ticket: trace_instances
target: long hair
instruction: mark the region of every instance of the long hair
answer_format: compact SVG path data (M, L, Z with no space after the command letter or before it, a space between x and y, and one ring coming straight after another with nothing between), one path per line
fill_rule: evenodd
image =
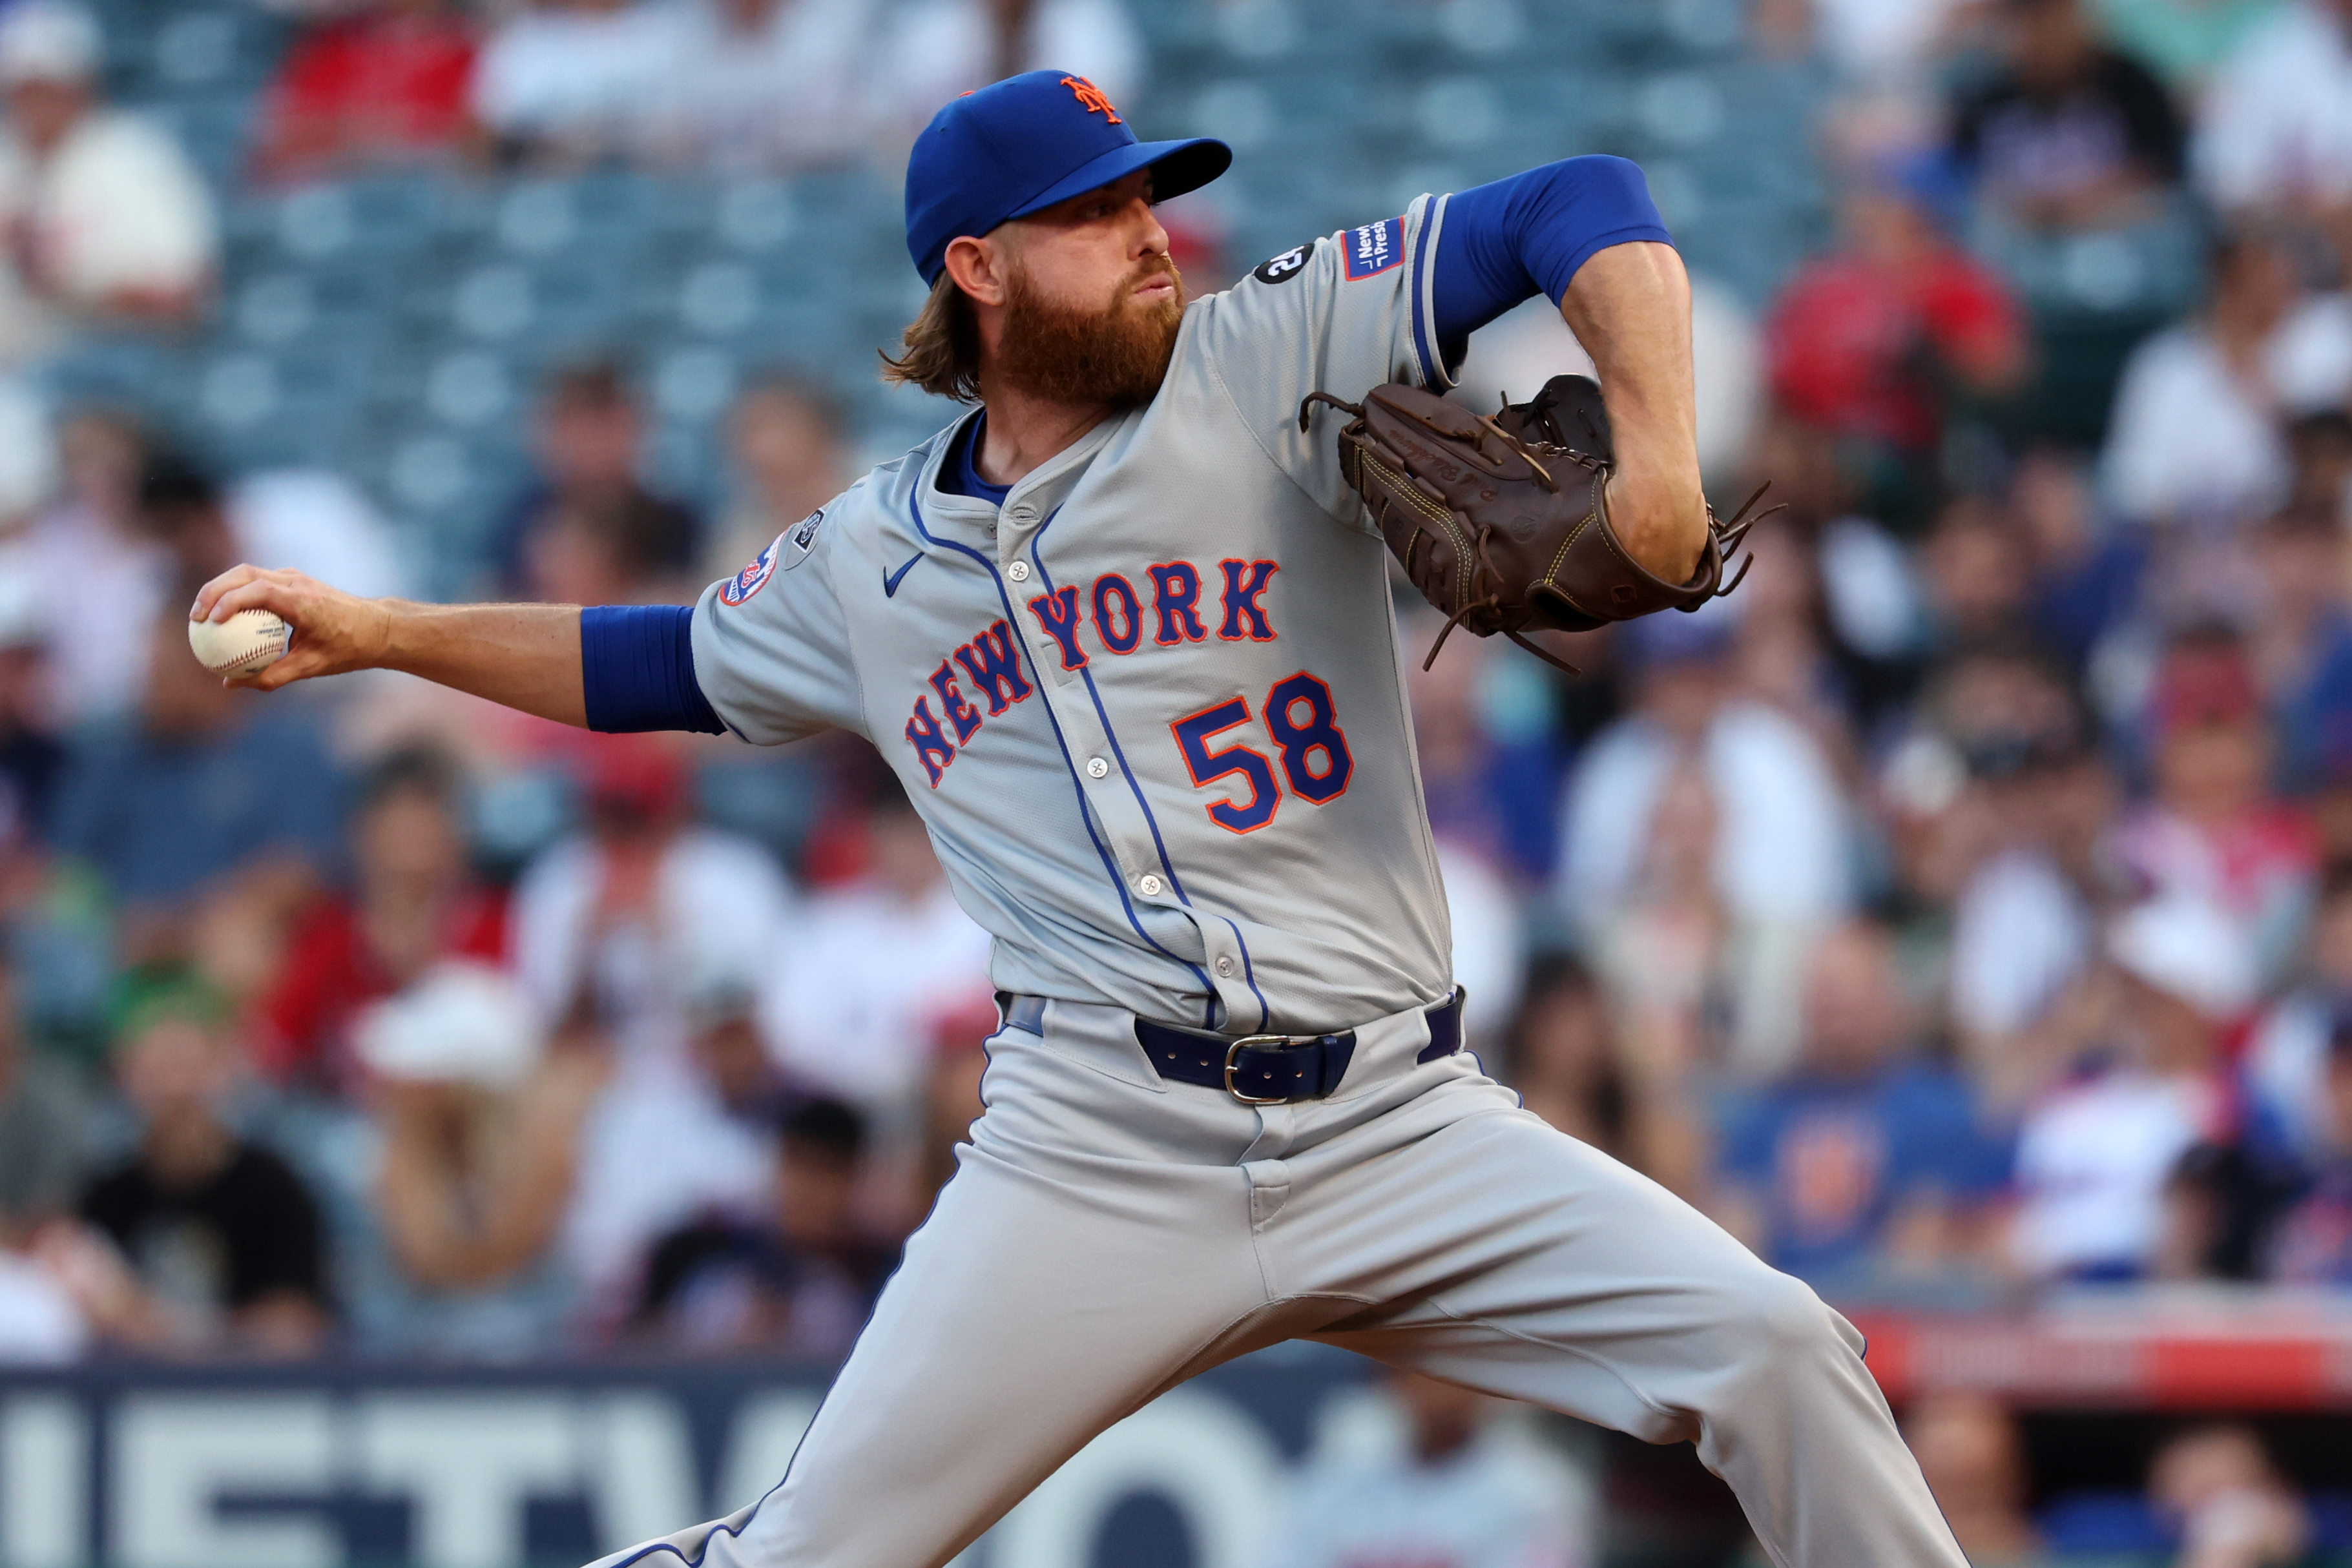
M981 397L979 378L981 346L977 319L971 301L948 273L942 270L919 314L901 333L905 352L896 360L879 349L884 380L894 384L909 384L929 393L964 402L977 402Z

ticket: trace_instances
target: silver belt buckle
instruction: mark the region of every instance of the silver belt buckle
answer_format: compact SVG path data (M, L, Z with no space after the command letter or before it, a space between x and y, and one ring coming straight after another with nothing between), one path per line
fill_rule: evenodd
M1231 1042L1225 1056L1223 1070L1223 1084L1228 1093L1245 1105L1262 1106L1286 1103L1292 1096L1255 1097L1243 1092L1235 1084L1235 1061L1240 1051L1247 1047L1269 1045L1281 1049L1288 1049L1298 1037L1276 1035L1254 1035L1237 1039Z

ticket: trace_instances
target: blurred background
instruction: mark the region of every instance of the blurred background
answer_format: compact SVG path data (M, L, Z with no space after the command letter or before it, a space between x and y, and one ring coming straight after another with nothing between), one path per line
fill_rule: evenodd
M904 148L942 100L1043 63L1089 74L1145 135L1227 138L1234 173L1162 210L1196 293L1311 236L1570 153L1638 159L1696 276L1703 455L1719 505L1775 481L1748 586L1707 612L1559 642L1583 678L1459 637L1414 692L1475 1045L1535 1112L1681 1193L1849 1312L1972 1562L2242 1567L2352 1559L2352 0L16 0L0 5L0 1563L9 1568L564 1565L749 1501L772 1481L977 1110L987 942L953 904L907 800L864 742L583 737L388 674L258 697L205 677L181 624L194 584L241 558L298 567L362 594L681 602L954 410L878 382L875 357L921 303L898 217ZM1696 1568L1761 1561L1727 1495L1694 1459L1296 1347L1222 1371L1115 1428L970 1554L973 1568ZM1542 301L1476 336L1462 396L1527 395L1579 351Z

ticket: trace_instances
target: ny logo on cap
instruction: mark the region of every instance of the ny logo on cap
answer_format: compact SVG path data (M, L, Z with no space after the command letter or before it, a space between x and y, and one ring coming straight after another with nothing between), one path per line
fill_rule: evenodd
M1060 78L1060 84L1070 89L1086 111L1102 113L1109 124L1122 123L1118 113L1104 93L1087 78L1066 76Z

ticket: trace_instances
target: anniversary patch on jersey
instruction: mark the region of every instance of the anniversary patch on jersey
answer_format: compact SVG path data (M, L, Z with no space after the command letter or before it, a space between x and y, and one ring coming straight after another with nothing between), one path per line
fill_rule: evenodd
M792 570L810 555L825 514L821 508L773 541L749 565L721 586L719 598L726 606L740 606L757 594L777 570Z
M1349 280L1360 280L1381 274L1402 263L1404 218L1401 216L1349 230L1345 242L1345 277Z
M774 541L748 565L720 587L719 596L721 602L730 606L741 606L765 585L775 570L780 548L784 542L784 535Z
M1254 270L1254 276L1261 282L1270 284L1282 282L1303 272L1310 253L1310 246L1299 246L1267 260Z

